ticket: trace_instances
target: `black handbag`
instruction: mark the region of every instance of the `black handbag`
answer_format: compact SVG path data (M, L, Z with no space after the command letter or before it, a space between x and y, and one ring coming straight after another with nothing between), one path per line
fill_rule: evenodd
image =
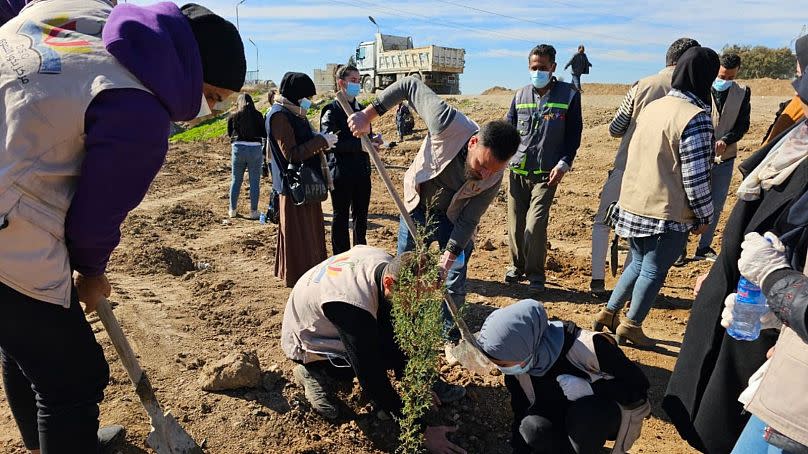
M277 191L273 188L270 192L270 201L269 206L266 213L266 217L267 221L273 224L279 224L280 216L280 204L279 195Z
M305 163L297 164L290 163L286 171L286 182L289 196L295 205L302 205L316 203L320 203L326 200L328 195L328 187L323 177L318 169L314 169Z

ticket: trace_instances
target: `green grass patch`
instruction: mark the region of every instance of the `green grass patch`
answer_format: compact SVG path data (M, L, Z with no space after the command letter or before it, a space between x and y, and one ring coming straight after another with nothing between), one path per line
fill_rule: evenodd
M174 135L170 139L170 143L185 142L191 142L202 141L221 136L227 134L227 113L204 121L194 127Z

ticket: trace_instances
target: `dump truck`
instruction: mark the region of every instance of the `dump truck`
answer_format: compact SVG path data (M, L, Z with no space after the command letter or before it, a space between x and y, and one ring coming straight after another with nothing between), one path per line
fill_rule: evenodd
M361 81L364 93L371 93L384 88L402 78L409 76L417 77L423 81L438 94L460 94L459 75L463 73L465 61L465 50L432 45L414 48L412 38L375 33L375 41L360 42L355 51L354 60L362 77Z

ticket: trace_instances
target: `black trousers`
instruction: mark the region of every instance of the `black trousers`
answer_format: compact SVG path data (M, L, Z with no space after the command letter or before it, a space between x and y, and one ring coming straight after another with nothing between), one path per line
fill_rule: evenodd
M513 452L539 454L555 454L559 453L570 454L594 454L599 453L607 440L615 438L619 429L621 414L617 403L612 400L592 395L570 403L563 415L529 415L524 417L519 425L518 433L530 448Z
M342 177L334 181L334 189L331 194L333 208L332 231L332 249L334 255L347 251L352 247L349 235L349 221L352 214L353 220L353 245L367 244L366 239L368 213L371 191L371 180L369 175L365 177L350 178Z
M0 283L0 355L2 359L3 383L7 399L26 446L29 450L40 448L43 454L98 453L97 431L99 426L99 404L103 398L103 392L109 380L109 369L100 346L97 342L78 302L74 288L70 309L32 299Z

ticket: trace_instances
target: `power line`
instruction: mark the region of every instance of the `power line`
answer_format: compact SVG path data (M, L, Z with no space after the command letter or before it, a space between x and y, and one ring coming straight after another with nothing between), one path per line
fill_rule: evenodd
M369 5L375 8L384 8L375 10L375 11L388 14L392 11L399 14L393 14L393 15L406 18L418 17L433 25L440 27L446 27L464 30L469 30L495 36L503 37L512 40L527 42L535 45L536 41L496 31L459 24L449 21L442 21L438 22L427 16L412 12L391 7L387 5L383 6L372 2L360 0L349 1L343 0L326 0L333 3L344 4L365 10L367 8L361 5Z

